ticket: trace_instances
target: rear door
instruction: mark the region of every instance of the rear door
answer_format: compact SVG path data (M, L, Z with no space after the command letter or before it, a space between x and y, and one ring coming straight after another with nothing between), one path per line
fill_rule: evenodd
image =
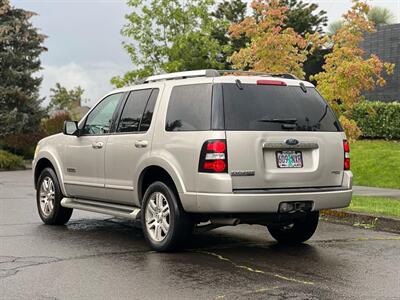
M133 198L135 186L134 181L139 164L148 156L151 150L151 143L153 132L152 119L156 102L160 93L159 88L147 88L138 90L131 91L124 104L120 118L115 132L110 135L107 142L105 156L105 184L108 201L122 203L133 204L134 199Z
M224 99L225 123L228 151L228 162L229 170L232 176L233 189L271 189L317 187L332 187L341 185L343 174L343 135L342 130L335 116L326 103L314 88L295 86L260 84L243 84L240 88L235 84L222 84Z

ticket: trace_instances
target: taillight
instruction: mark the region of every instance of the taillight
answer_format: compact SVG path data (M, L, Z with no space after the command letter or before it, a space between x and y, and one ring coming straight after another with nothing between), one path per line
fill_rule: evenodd
M346 140L343 141L344 157L344 170L350 170L350 151L349 142Z
M221 140L209 140L204 143L201 150L199 161L199 166L198 171L208 173L227 173L228 168L227 161L227 149L226 140Z

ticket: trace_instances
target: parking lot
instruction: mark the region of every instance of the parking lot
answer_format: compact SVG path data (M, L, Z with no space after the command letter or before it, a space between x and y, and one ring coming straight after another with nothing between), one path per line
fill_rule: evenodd
M7 299L169 299L340 299L398 299L400 292L400 236L391 234L342 225L321 222L316 234L308 243L300 246L278 246L263 227L243 225L223 228L193 236L184 252L169 254L162 254L150 251L145 242L140 229L133 223L97 214L75 211L71 220L66 226L58 227L46 226L41 223L36 211L35 196L30 171L0 172L0 299Z

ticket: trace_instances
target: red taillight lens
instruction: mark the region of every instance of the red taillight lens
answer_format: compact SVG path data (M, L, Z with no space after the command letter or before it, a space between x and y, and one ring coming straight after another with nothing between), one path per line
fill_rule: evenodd
M350 151L350 149L349 144L347 140L344 140L343 143L344 148L344 152L345 152L349 153Z
M204 143L200 154L198 171L208 173L227 173L228 168L227 163L227 153L226 140L209 140Z
M212 170L218 173L222 172L225 170L226 166L225 162L222 160L215 160L217 161L210 162L206 162L203 164L203 168L207 170Z
M226 143L224 141L216 140L218 141L213 141L208 143L207 146L207 151L213 151L217 153L221 153L225 152L226 148Z
M349 142L346 140L343 141L344 157L344 170L350 170L350 151Z
M284 82L279 80L257 80L257 85L269 85L282 86L286 86L288 85Z

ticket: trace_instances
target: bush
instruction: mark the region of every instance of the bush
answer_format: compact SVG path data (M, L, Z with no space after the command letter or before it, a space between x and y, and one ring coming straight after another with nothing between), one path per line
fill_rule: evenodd
M38 132L34 133L18 133L6 136L5 138L0 141L0 148L22 156L28 159L33 158L34 152L37 142L47 135L43 130L39 130Z
M15 155L6 151L2 150L0 150L0 169L4 169L8 170L13 169L22 169L25 167L23 158L21 156Z
M42 120L42 124L41 125L43 129L46 133L46 135L51 135L59 133L61 133L63 130L64 121L68 120L72 120L71 119L69 112L61 111L50 118Z
M352 119L355 120L362 133L362 137L366 138L381 139L400 139L400 103L395 102L387 103L378 101L374 102L369 102L365 101L355 107L352 112Z

